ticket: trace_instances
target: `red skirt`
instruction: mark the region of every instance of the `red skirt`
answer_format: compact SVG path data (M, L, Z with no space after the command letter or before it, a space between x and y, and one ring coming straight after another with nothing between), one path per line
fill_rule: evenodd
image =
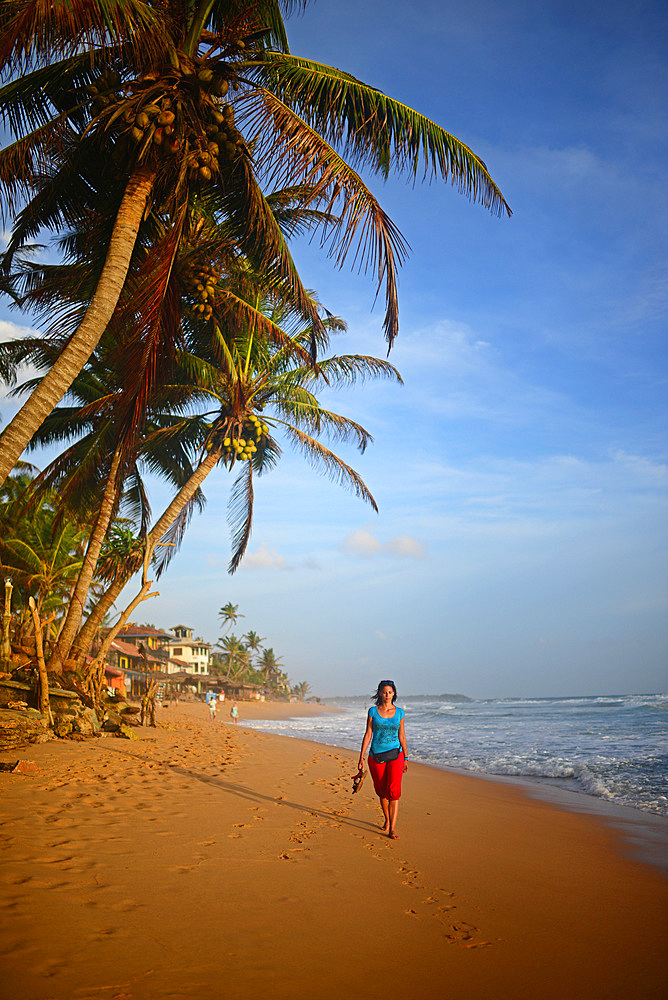
M399 755L395 760L382 763L378 762L369 753L368 762L369 769L373 782L377 797L395 801L401 797L401 783L404 770L404 754L401 750Z

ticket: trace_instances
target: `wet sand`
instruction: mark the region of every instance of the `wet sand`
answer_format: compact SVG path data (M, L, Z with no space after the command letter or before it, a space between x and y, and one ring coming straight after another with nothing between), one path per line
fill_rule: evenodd
M668 884L655 870L623 857L617 836L594 816L579 815L533 799L507 785L411 764L404 786L397 842L379 835L380 812L368 777L359 795L350 795L356 753L230 725L224 712L214 724L198 702L162 710L159 729L143 729L133 742L110 737L78 743L58 741L0 754L0 760L30 759L39 765L35 774L0 773L0 858L2 886L1 1000L160 1000L164 998L310 1000L377 998L483 1000L651 1000L666 996L665 943ZM240 720L278 708L239 702ZM303 706L278 706L293 716Z

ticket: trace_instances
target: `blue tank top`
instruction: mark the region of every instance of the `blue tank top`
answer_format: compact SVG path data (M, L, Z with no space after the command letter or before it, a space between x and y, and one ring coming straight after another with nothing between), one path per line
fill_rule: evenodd
M383 718L375 705L369 709L368 714L372 721L372 740L370 749L372 753L381 753L391 749L400 748L399 738L398 734L401 721L405 715L404 710L395 705L395 715L391 718Z

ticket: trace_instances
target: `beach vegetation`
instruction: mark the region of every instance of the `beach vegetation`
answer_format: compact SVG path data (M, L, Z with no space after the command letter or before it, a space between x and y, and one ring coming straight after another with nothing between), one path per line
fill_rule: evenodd
M32 617L29 610L28 597L33 596L38 613L50 619L50 634L56 635L59 620L69 603L73 587L82 568L87 530L82 513L69 509L65 511L58 495L54 490L43 490L33 503L29 501L37 470L26 464L7 479L0 490L0 576L11 578L14 589L14 610L17 617L16 632L32 631Z
M256 685L271 700L285 700L291 695L302 701L310 686L305 682L292 688L290 679L273 649L261 646L265 638L250 630L240 638L232 633L220 637L216 645L218 650L212 653L211 673L226 682ZM238 617L244 617L238 613L238 606L228 602L227 608L234 611Z
M76 254L77 246L58 244L63 230L88 226L97 251L86 272L84 308L48 372L0 436L0 483L4 480L41 424L68 390L106 332L119 304L137 253L160 232L162 249L159 262L171 261L193 235L193 204L206 204L225 225L246 260L317 335L322 327L321 313L304 286L267 196L273 189L290 189L320 229L323 245L338 267L349 261L374 272L385 297L384 333L390 347L398 332L397 271L408 247L359 171L386 176L393 169L414 178L431 175L451 182L470 198L501 214L509 209L482 160L464 144L426 118L343 71L291 55L282 16L302 4L276 0L122 0L109 4L55 0L50 4L5 0L0 9L0 108L11 142L0 151L0 195L5 219L13 220L9 244L2 261L4 273L37 236L53 234L56 251ZM192 276L199 314L208 318L216 274L202 268ZM151 268L144 261L148 295L164 288L164 267Z
M182 318L183 332L170 369L172 376L145 393L140 410L133 389L143 373L128 365L136 335L130 322L116 338L106 333L73 383L66 403L53 408L31 443L66 446L31 485L32 491L51 491L66 503L76 500L86 508L85 549L58 642L46 646L51 671L81 659L88 652L105 616L131 577L143 566L142 589L146 595L147 557L158 575L164 571L179 545L193 511L205 505L201 489L206 477L216 466L234 474L229 510L232 538L231 572L237 569L250 539L256 479L276 466L286 442L301 451L308 461L375 507L375 501L359 474L327 445L327 439L351 443L363 451L372 438L358 423L323 406L318 398L321 389L331 390L371 378L401 379L390 362L360 355L326 355L331 335L345 328L342 321L324 312L320 332L304 326L282 299L261 286L248 267L240 268L220 283L214 302L215 324L198 313ZM232 635L221 637L228 675L238 678L252 670L276 692L289 693L289 680L276 663L270 671L266 660L252 664L264 638L251 631L243 642ZM27 338L7 346L17 362L28 359L40 377L58 348L58 332L47 338ZM171 486L173 495L162 515L153 519L144 472L159 473ZM240 328L237 310L231 315L218 308L218 296L226 296L247 307L248 324ZM32 294L37 295L48 281L49 269L32 270ZM230 627L242 616L231 601L221 609L221 618ZM82 612L95 580L99 598L82 625ZM314 338L321 358L314 368L308 351Z
M303 702L311 689L309 682L303 681L292 687L292 695L297 698L298 701Z

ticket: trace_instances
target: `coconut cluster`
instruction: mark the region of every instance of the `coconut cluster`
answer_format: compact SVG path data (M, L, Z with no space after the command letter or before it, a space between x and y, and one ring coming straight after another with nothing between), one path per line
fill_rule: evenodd
M147 156L151 150L170 157L181 150L186 153L189 177L208 182L247 150L243 136L235 126L233 106L225 99L231 84L223 74L195 62L185 55L173 51L170 56L170 63L159 70L146 72L140 79L124 85L120 94L121 76L113 70L106 70L86 88L97 115L137 146L140 158ZM232 89L238 89L238 82L232 81Z
M186 264L182 272L182 280L185 291L194 301L193 311L201 316L205 321L212 318L217 287L220 276L212 265L204 265Z
M212 121L204 128L207 139L206 149L197 156L199 170L201 176L203 168L213 171L220 169L220 161L233 162L246 148L243 136L236 127L234 121L234 110L231 104L223 103L220 110L214 108L211 113Z
M86 87L87 92L93 100L93 106L98 112L110 105L115 104L118 100L118 94L114 91L121 85L121 77L118 72L111 70L106 70L100 74L97 80Z
M268 434L269 428L252 413L242 427L239 437L230 436L223 438L223 447L227 454L239 460L244 461L250 460L258 450L256 442L260 442L263 436Z

